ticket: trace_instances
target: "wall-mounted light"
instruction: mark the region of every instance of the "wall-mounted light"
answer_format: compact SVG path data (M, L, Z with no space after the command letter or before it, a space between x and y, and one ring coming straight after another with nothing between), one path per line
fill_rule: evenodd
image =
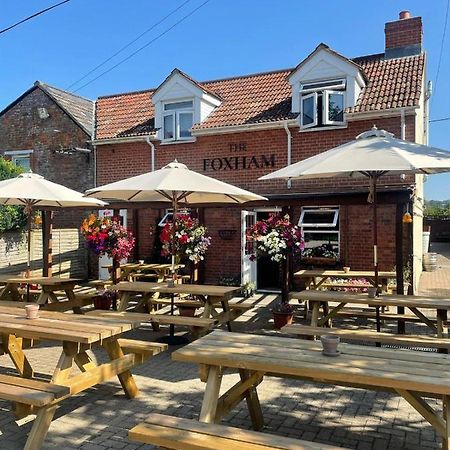
M413 220L412 216L409 211L409 202L407 205L407 209L402 218L402 221L404 224L408 224L413 222Z

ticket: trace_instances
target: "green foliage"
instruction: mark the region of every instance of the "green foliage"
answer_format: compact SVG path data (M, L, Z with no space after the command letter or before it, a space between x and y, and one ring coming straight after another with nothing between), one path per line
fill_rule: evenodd
M23 207L13 206L0 206L0 232L22 228L26 223L26 216L23 211ZM5 179L14 178L22 172L22 169L10 161L3 159L5 158L0 157L0 181Z
M440 218L438 219L450 218L450 200L441 201L431 200L425 202L424 216L430 218Z

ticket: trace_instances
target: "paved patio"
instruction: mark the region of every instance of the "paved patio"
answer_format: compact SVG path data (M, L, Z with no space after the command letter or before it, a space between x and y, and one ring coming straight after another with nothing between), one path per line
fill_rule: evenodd
M277 434L325 443L331 443L349 448L362 450L403 449L434 449L440 447L440 442L432 427L401 398L390 394L297 381L267 378L258 390L267 426L265 431ZM204 386L198 379L197 366L171 361L169 351L146 362L134 372L142 395L132 401L125 398L118 382L111 382L97 387L63 402L56 414L43 448L71 450L76 449L93 450L116 449L150 449L154 447L130 442L127 437L128 430L143 419L151 412L156 412L188 418L198 418ZM267 294L255 296L256 307L240 317L235 328L239 331L257 331L263 333L274 333L271 326L269 308L276 296ZM0 401L2 412L0 416L0 449L22 449L32 424L24 424L19 427L8 412L9 404ZM420 289L425 293L450 293L450 246L438 247L442 254L439 260L440 268L436 273L424 273ZM58 348L47 346L28 350L28 355L38 372L48 377L60 354ZM250 421L244 403L227 418L226 423L243 428L250 428ZM141 329L131 333L137 339L155 339L158 335L149 329ZM237 374L226 374L223 380L223 388L231 386L237 378ZM8 359L1 356L0 365L12 367Z

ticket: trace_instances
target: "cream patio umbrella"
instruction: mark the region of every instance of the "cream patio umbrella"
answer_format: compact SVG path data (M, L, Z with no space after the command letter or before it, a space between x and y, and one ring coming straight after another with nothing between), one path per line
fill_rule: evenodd
M0 181L0 205L13 205L24 206L28 218L27 223L27 274L30 270L31 248L31 217L33 208L40 207L48 207L57 209L65 207L82 207L103 206L107 203L97 199L84 197L82 193L72 190L62 185L54 183L35 173L29 172L21 174L17 177Z
M229 203L239 204L251 201L266 200L266 198L188 169L186 165L182 164L175 160L171 163L158 170L88 190L87 195L109 200L120 200L136 202L170 202L173 210L173 217L175 220L179 204L184 206L200 204ZM174 336L174 325L170 324L170 336L164 341L174 345L185 343L183 338ZM175 225L172 229L172 274L175 274ZM174 311L174 300L172 294L171 309L171 315Z
M354 140L261 177L260 180L283 179L309 179L339 177L367 177L370 182L370 188L368 200L373 206L373 260L376 287L378 285L378 270L377 247L378 240L377 229L377 183L380 177L387 174L434 174L450 171L450 152L441 149L394 138L393 134L383 130L378 130L375 126L370 130L360 134ZM377 317L377 328L379 328L379 318Z

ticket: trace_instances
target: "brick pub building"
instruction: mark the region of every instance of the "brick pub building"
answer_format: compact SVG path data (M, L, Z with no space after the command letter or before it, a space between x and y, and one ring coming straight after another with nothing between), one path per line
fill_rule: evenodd
M309 247L326 244L334 250L342 264L357 269L370 269L372 264L372 215L367 200L367 180L340 179L303 181L258 181L260 176L354 139L359 134L375 125L405 139L421 143L427 143L427 93L425 75L425 55L422 48L422 22L420 17L411 17L408 12L402 12L399 19L385 24L385 48L383 53L350 59L321 44L295 68L211 81L198 82L176 68L156 89L101 97L96 102L96 133L94 143L98 186L162 167L176 158L191 169L268 197L268 203L235 207L208 207L198 212L213 239L204 270L204 282L218 282L221 277L241 277L242 282L256 281L258 289L277 288L278 272L266 261L250 262L245 253L245 227L274 211L289 211L294 222L302 226ZM396 253L396 238L401 239L413 262L416 284L421 270L423 181L422 176L411 177L385 176L380 180L379 247L379 265L381 270L392 270L398 261ZM151 256L154 239L149 230L167 213L164 209L128 209L127 224L137 231L139 245L136 258ZM402 227L400 218L408 206L413 214L413 224Z

